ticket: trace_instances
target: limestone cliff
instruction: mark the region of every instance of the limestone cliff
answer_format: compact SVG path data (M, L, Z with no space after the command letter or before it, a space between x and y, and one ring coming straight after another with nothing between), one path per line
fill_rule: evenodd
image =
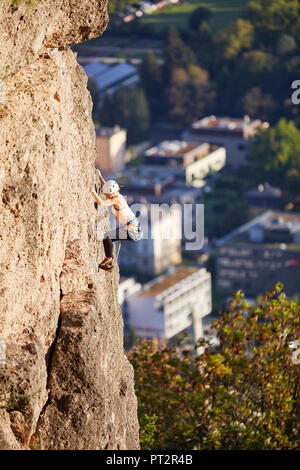
M108 226L107 214L95 209L91 194L94 184L95 137L91 114L92 102L86 87L87 78L67 45L100 35L107 25L106 0L1 0L0 9L0 162L0 449L138 449L138 427L132 368L123 352L122 319L116 296L118 279L106 272L97 273L97 262L103 255L102 246L97 244L96 235L97 220Z

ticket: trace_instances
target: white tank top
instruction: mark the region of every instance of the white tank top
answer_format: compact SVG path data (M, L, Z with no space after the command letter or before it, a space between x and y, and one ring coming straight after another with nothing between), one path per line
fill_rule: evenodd
M113 206L112 207L112 211L120 223L121 224L126 224L135 217L135 215L129 207L127 203L125 198L120 193L117 197L118 201L117 203L118 205L118 209Z

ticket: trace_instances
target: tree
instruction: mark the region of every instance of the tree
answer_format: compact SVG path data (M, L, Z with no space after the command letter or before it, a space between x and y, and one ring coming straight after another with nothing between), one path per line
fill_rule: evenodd
M296 174L300 174L300 130L295 126L294 122L281 119L274 128L262 129L256 136L250 147L249 161L251 162L253 179L260 181L267 181L282 188L287 199L296 197L299 191L299 187L294 193L295 185L290 185L290 176L294 182Z
M284 55L289 53L293 51L297 48L297 45L295 40L292 36L285 34L284 34L279 37L277 48L277 51L279 55Z
M219 347L212 347L206 340L198 343L205 348L203 354L197 356L179 343L178 349L166 346L161 350L155 341L143 341L128 355L134 367L139 416L141 427L141 447L148 449L214 450L261 449L300 449L300 428L299 424L300 402L300 368L293 362L289 342L300 337L300 307L298 303L287 298L281 290L283 286L279 284L251 308L244 299L244 294L240 291L235 294L227 310L222 312L212 326L220 342Z
M188 19L189 27L195 32L199 32L199 31L203 25L203 23L208 23L212 16L212 14L211 10L205 7L198 7L190 14Z
M191 124L195 119L199 119L202 115L209 111L210 108L214 99L215 94L210 84L208 72L198 66L190 65L187 70L180 68L174 69L171 78L171 85L167 91L169 107L169 113L172 118L180 124L185 125Z
M242 113L250 116L254 118L259 118L263 120L268 121L272 119L276 110L277 105L273 98L271 94L266 93L266 94L262 92L261 88L257 87L253 87L245 94L241 101L241 107Z
M94 118L97 114L99 103L99 93L96 82L95 81L92 77L88 77L88 80L87 87L90 92L93 103L93 116Z
M141 82L146 94L149 104L151 110L151 114L153 119L160 114L163 104L163 89L162 70L162 66L158 64L156 56L150 50L144 57L140 69L140 74Z
M236 188L236 181L240 176L231 175L231 178L227 178L227 185L225 176L216 182L216 187L212 192L205 194L204 198L205 210L205 235L210 240L218 239L238 227L247 222L247 210L248 208L242 197L243 193L242 188Z
M257 42L259 46L265 48L277 46L276 45L279 38L282 34L287 34L299 37L299 0L250 0L247 5L246 10L246 18L251 22L255 29Z
M148 104L143 90L139 88L120 88L114 95L110 96L107 95L104 104L105 107L99 116L101 124L107 126L118 124L122 127L127 129L128 143L135 143L145 138L149 129L150 121Z
M168 84L175 68L182 68L186 69L192 64L196 64L196 60L195 56L193 52L182 40L178 31L175 27L172 26L168 28L167 37L167 43L165 49L165 78Z
M282 88L281 66L278 58L271 54L259 50L250 50L252 51L243 52L237 61L227 67L223 72L219 73L217 77L218 89L222 91L222 103L225 103L227 109L231 110L234 106L234 113L240 113L240 103L246 92L252 88L257 87L261 88L263 93L271 94L275 99L278 102L282 94ZM274 122L277 116L273 116ZM273 79L276 75L276 80Z
M114 111L113 100L113 99L110 94L106 93L104 97L103 105L99 114L98 117L101 124L105 126L110 127L114 126L116 124Z
M158 63L157 59L155 55L152 51L148 51L144 57L140 69L140 77L147 95L151 96L153 94L157 92L157 87L161 85L162 79L162 72L161 67Z
M218 41L221 46L223 50L223 57L226 59L232 59L238 56L242 50L250 50L253 44L254 34L254 29L251 23L242 19L238 19L235 23L230 24L222 30L218 37Z

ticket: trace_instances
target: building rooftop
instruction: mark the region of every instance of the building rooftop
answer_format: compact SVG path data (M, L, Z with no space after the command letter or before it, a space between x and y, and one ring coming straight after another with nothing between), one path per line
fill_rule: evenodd
M104 64L100 62L92 62L84 66L84 69L87 75L95 80L99 89L102 90L114 88L118 88L120 84L128 86L135 83L138 79L138 71L137 67L125 62L114 65L110 65Z
M120 63L120 64L110 67L104 71L101 75L101 79L98 84L100 89L105 89L115 84L116 83L126 79L127 79L138 72L136 67L126 63Z
M186 185L185 179L178 181L172 173L158 167L148 165L150 166L142 166L138 169L128 169L122 172L121 176L115 175L125 193L131 201L139 202L141 199L145 199L150 202L154 202L161 203L170 201L172 198L179 199L188 197L190 199L200 198L202 193L201 189Z
M83 66L84 67L85 73L89 76L95 77L102 74L107 70L109 69L109 65L99 62L91 62Z
M196 142L189 142L177 140L173 140L167 141L167 140L162 142L157 145L152 147L145 152L146 157L147 156L172 157L177 156L181 156L190 151L198 147L200 148L203 147L203 151L206 151L208 144L200 144Z
M266 197L271 198L281 198L282 192L280 188L271 186L268 182L263 184L259 184L256 188L253 188L245 192L245 196L247 197L264 198Z
M124 129L122 129L117 125L113 126L115 127L105 127L95 128L96 136L99 137L111 137L119 132Z
M218 240L216 245L221 246L227 242L232 241L256 242L265 243L263 242L269 243L272 238L272 233L274 236L274 244L279 245L286 242L286 236L290 240L289 245L295 245L300 247L300 244L293 242L293 236L300 234L300 214L288 212L274 211L270 210L260 215L247 223ZM254 231L259 231L269 235L260 241L250 235L254 233ZM280 240L280 234L282 234L282 240Z
M263 126L265 127L269 127L269 123L262 123L262 121L256 119L254 120L249 118L249 116L244 116L244 118L238 118L222 117L210 116L202 119L193 123L192 128L193 130L224 131L224 130L231 131L238 131L240 132L248 128L255 128Z
M181 281L187 278L196 272L198 268L189 266L189 267L185 266L181 266L177 268L171 273L161 276L152 281L144 286L143 290L138 293L139 296L148 297L155 297L170 288L174 286Z

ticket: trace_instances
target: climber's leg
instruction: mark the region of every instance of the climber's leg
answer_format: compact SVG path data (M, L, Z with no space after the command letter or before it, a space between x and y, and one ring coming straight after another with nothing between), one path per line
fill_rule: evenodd
M111 238L110 239L107 235L103 240L103 244L106 257L111 259L113 256L113 244Z
M105 238L103 241L104 248L106 257L105 258L99 265L98 268L101 269L108 270L108 271L112 269L112 261L113 245L112 241L108 238Z
M99 265L99 269L103 269L107 271L111 271L112 267L113 249L113 242L116 241L123 240L127 240L131 241L132 240L129 235L127 230L121 227L106 233L103 240L104 249L106 257Z

